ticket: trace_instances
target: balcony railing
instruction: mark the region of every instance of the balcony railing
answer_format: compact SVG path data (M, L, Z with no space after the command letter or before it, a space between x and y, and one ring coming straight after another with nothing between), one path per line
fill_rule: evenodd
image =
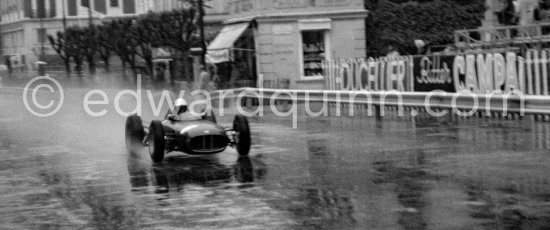
M550 22L543 23L539 23L525 26L503 26L497 27L466 30L457 30L454 35L455 39L455 45L471 47L493 45L520 44L539 43L550 42Z
M302 0L301 1L291 0L229 0L227 7L230 13L245 13L250 11L265 10L277 10L300 9L304 9L314 7L326 7L324 8L335 7L350 6L358 0L310 0L306 1Z

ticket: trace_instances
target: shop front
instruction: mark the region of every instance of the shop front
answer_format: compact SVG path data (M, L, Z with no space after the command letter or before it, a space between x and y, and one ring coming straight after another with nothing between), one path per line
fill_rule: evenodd
M170 82L172 78L173 66L173 62L172 55L168 48L154 48L153 51L153 67L152 80L159 82Z
M246 87L256 87L257 83L255 39L254 37L255 25L254 21L245 21L236 23L228 24L223 28L215 39L209 44L208 49L207 62L214 64L214 78L219 89Z
M304 1L283 1L277 0L245 1L235 0L230 3L230 19L225 22L225 27L215 40L209 46L208 56L211 63L216 63L220 70L229 71L227 79L230 83L238 74L243 81L236 80L244 84L227 85L228 88L239 87L248 87L250 82L254 87L304 89L322 89L325 75L322 68L323 61L344 58L359 58L366 57L365 21L368 11L364 9L363 0L326 0ZM247 72L246 78L242 72Z

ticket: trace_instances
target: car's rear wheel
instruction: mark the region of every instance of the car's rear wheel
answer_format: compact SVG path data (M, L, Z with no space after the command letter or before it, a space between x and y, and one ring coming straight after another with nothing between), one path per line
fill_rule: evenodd
M248 155L250 151L251 141L249 125L247 118L243 116L239 115L235 117L233 124L233 130L235 131L235 135L234 139L236 147L237 150L240 156L248 156Z
M133 153L138 151L143 145L144 138L146 134L144 130L143 125L141 118L137 115L133 115L128 117L126 121L125 134L126 146L128 150L129 151Z
M153 121L150 126L149 131L148 141L149 143L149 150L151 158L153 162L158 163L162 162L164 160L165 150L165 139L164 128L161 122L159 121Z

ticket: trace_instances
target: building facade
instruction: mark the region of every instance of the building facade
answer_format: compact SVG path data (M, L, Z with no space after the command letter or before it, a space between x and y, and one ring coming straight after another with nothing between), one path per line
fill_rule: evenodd
M133 17L153 11L160 12L184 7L185 3L180 0L0 0L0 58L0 64L9 64L15 68L27 69L32 68L33 63L40 60L44 49L44 56L53 56L57 55L47 40L47 36L63 30L63 14L66 18L68 26L78 25L85 27L89 22L89 6L91 6L92 17L93 23L99 23L100 21L126 17ZM210 24L220 23L226 19L228 10L224 0L206 0L206 16L205 21Z
M358 58L366 56L365 19L369 13L364 6L363 0L205 0L207 33L216 34L221 31L209 45L208 58L210 62L216 64L220 77L227 87L255 86L259 79L264 87L319 89L323 88L324 73L321 65L323 61L345 58ZM62 31L62 19L65 14L69 26L73 25L88 26L88 6L91 6L94 22L118 17L132 17L152 11L160 12L185 7L185 3L179 0L0 0L0 30L2 59L0 63L10 62L15 67L32 68L32 64L40 59L43 46L47 55L56 55L47 41L47 35ZM215 24L223 24L225 28L216 27Z
M47 40L48 34L53 34L63 29L63 15L67 16L67 26L77 25L84 26L88 26L89 12L88 7L91 6L92 20L96 23L103 19L126 17L130 17L145 13L150 9L149 1L131 0L0 0L0 30L2 63L6 64L8 63L15 68L32 68L32 63L38 61L42 55L56 55Z
M205 10L206 18L204 19L208 22L212 22L211 21L219 23L224 20L220 19L227 19L227 14L228 16L229 11L228 7L229 3L227 0L204 0L204 4L206 5ZM181 0L152 0L151 10L157 12L168 11L185 7L188 4Z
M226 26L209 46L209 60L222 66L231 63L229 74L221 77L229 81L230 87L254 86L247 83L246 79L259 80L264 87L303 89L323 89L324 74L321 62L333 59L350 58L360 58L366 56L365 19L368 13L364 6L363 0L228 0L229 19L225 21ZM239 78L246 80L239 82Z

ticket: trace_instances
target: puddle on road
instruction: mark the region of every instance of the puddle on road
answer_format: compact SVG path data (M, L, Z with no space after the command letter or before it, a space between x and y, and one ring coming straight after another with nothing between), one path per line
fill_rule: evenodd
M43 228L156 229L160 228L203 229L513 229L543 229L550 225L549 145L550 127L544 123L469 120L463 121L389 119L381 121L368 118L302 118L299 130L287 128L288 121L268 118L251 119L254 143L252 156L240 159L232 150L215 156L195 157L174 154L161 164L152 164L145 150L138 155L129 155L123 151L123 145L107 144L96 149L89 148L90 142L116 140L121 132L103 132L105 126L86 125L89 138L69 147L56 142L55 138L37 144L37 134L28 142L19 138L24 131L6 128L9 132L0 133L0 157L7 160L0 162L0 220L5 228Z
M310 154L308 163L322 167L314 177L310 168L311 178L331 177L330 180L317 183L319 187L341 180L357 181L351 171L363 171L362 177L375 183L376 190L392 194L393 201L382 205L394 215L393 223L405 229L543 229L550 226L550 204L548 199L550 192L550 155L550 125L546 123L536 123L528 121L498 121L472 119L452 122L434 119L417 119L405 121L401 118L378 121L374 119L356 118L307 118L300 121L301 128L307 132L307 147ZM370 211L357 208L358 204L370 201L357 199L364 192L369 194L373 191L351 191L356 200L351 204L356 215L363 216ZM374 225L357 221L356 226L369 226L373 228L383 228L387 225ZM276 124L289 125L276 120Z

